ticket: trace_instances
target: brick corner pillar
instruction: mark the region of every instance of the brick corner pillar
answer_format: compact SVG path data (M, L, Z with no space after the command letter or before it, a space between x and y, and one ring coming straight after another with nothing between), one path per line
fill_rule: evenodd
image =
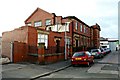
M71 58L73 54L73 50L71 46L70 48L70 58Z
M38 64L45 64L45 58L44 54L45 52L45 48L44 50L45 43L39 43L38 50Z

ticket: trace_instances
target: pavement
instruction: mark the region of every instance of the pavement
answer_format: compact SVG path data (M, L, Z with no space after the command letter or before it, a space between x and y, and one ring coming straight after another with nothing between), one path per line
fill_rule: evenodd
M105 74L115 74L119 76L120 76L119 72L120 74L119 69L120 71L120 65L119 67L120 63L119 59L120 51L112 51L111 53L107 55L100 61L99 61L90 68L89 68L87 72L90 73L98 73L102 74L100 73Z
M16 78L19 79L20 78L29 79L27 80L32 79L36 79L36 78L51 74L52 73L62 70L70 66L71 65L70 60L65 60L67 61L61 61L56 63L44 65L33 64L29 63L21 63L17 64L13 63L2 65L2 76L3 80L7 80L5 79L10 78L8 79L13 78L11 79Z

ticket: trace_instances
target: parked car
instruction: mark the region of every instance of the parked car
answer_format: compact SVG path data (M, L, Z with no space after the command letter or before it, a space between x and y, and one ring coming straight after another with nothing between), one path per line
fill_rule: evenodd
M82 64L86 64L88 66L92 63L94 63L94 57L87 51L83 51L79 52L75 52L72 57L71 62L71 63L74 67L74 65Z
M93 57L94 55L94 58L102 58L103 56L103 55L100 49L92 49L88 52L90 52Z
M104 48L100 48L101 52L103 55L104 57L107 53L105 48Z
M110 48L106 48L106 52L107 54L111 52L111 49Z

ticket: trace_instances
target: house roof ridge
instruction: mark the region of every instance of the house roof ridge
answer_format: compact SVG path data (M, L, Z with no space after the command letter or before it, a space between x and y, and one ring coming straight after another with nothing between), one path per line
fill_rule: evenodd
M49 14L53 14L52 15L54 14L56 17L55 13L51 13L46 11L47 10L40 9L42 8L37 7L35 11L34 9L34 11L24 22L26 23L28 20L29 19L33 16L31 15L33 15L39 10L41 10Z

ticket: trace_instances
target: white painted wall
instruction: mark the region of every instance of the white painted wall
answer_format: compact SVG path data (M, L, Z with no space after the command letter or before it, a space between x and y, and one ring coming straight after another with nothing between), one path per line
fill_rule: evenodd
M56 25L48 26L46 30L49 30L50 27L52 31L59 32L65 32L65 31L69 32L69 24L63 25L60 24Z
M113 51L115 51L117 46L119 46L115 43L117 42L109 42L110 49Z

